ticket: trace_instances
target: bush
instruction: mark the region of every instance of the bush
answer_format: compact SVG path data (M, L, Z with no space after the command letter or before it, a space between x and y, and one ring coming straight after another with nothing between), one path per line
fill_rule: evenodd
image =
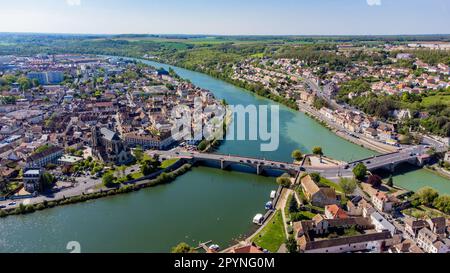
M314 147L313 150L313 154L316 155L322 156L324 155L323 150L321 147Z
M181 243L179 244L173 248L171 252L174 253L191 253L195 252L194 248L185 243Z
M25 213L31 213L35 212L35 208L34 205L29 205L25 207Z
M450 197L449 195L445 195L439 197L434 200L433 204L435 208L447 214L450 214Z
M292 152L292 155L291 155L293 159L297 161L301 161L303 158L303 156L300 150L296 150Z
M355 178L361 181L366 177L367 173L367 168L363 163L359 163L353 170L353 172L355 176Z
M427 187L425 188L423 188L418 191L415 196L416 196L420 203L420 204L431 207L432 206L433 206L435 200L439 197L439 193L435 190L431 188Z
M289 205L288 209L289 213L294 213L299 212L299 206L297 200L294 195L291 195L289 199Z
M282 176L282 177L277 178L277 184L285 188L289 188L291 185L291 179L287 177Z
M296 253L298 252L298 248L297 241L291 236L286 240L285 244L287 249L289 253Z
M350 179L342 178L341 179L339 183L340 186L346 195L352 194L356 189L357 188L357 184L355 180L354 179Z
M115 180L115 178L112 173L105 173L102 178L103 185L107 187L111 187L114 186Z
M367 183L371 185L372 185L373 188L379 188L382 184L382 180L380 176L376 175L372 175L368 178Z
M312 180L317 184L320 183L321 179L321 175L318 173L311 173L310 175Z
M287 233L290 235L292 235L294 231L292 227L293 226L288 226L287 229Z

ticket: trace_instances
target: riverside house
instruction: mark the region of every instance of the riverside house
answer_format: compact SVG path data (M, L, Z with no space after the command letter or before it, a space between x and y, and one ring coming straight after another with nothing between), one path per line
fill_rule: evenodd
M334 189L330 188L319 188L315 182L314 182L309 174L301 179L301 183L302 189L309 202L310 202L315 206L324 207L328 205L332 205L337 203L336 193Z

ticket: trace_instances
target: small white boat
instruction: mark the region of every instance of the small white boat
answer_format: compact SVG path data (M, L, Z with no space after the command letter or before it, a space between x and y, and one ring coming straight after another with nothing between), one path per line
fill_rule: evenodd
M215 251L219 251L220 250L220 246L216 244L214 244L210 246L209 249Z
M253 223L258 225L262 225L262 224L264 220L264 216L261 214L257 214L253 219Z
M277 191L272 191L270 195L271 200L272 199L275 199L276 197Z
M272 201L270 201L266 203L265 208L266 210L270 210L273 209L273 205Z

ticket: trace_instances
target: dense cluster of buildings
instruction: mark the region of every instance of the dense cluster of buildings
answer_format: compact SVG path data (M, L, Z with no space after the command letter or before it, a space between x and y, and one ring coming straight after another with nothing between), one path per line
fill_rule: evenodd
M399 141L396 124L382 121L346 105L336 103L335 98L341 86L348 81L363 78L371 78L373 83L368 89L361 93L352 93L346 94L350 100L360 96L364 96L370 93L396 95L425 93L431 91L444 89L450 87L450 67L444 63L433 66L427 64L408 53L401 53L395 58L390 58L390 64L383 65L370 63L366 61L353 62L351 66L342 68L338 71L328 70L324 73L319 66L308 64L305 60L291 59L273 59L269 58L257 59L248 59L234 66L232 79L246 83L260 85L273 94L302 103L313 105L317 98L325 99L329 103L320 110L320 116L346 130L351 134L355 133L391 145L397 145ZM390 113L393 119L399 122L412 117L412 113L406 109ZM409 60L417 67L416 71L395 64L404 60ZM344 47L342 53L340 48L338 54L350 54L348 49ZM427 113L420 113L422 117L427 117Z
M404 222L400 223L392 217L392 213L401 208L406 203L395 196L386 192L374 191L370 200L357 196L350 200L344 206L337 196L334 189L318 185L312 180L311 176L307 175L300 179L301 188L307 202L314 206L324 208L324 212L316 214L311 220L305 220L293 223L294 237L297 242L299 251L305 253L336 253L359 252L372 252L379 253L383 252L400 253L450 253L450 231L449 220L444 217L418 219L408 216Z
M64 156L68 150L82 151L89 147L91 157L106 164L123 164L132 161L131 149L139 146L148 149L166 149L174 145L178 139L173 138L171 131L177 123L171 112L179 105L187 106L194 113L194 101L202 107L212 107L220 104L209 91L197 87L162 69L157 69L130 61L116 58L108 58L77 55L39 55L31 57L22 57L10 56L1 60L7 63L0 72L0 78L16 80L1 87L0 99L7 102L0 104L0 171L5 179L16 179L21 169L26 173L30 170L30 182L38 170L45 169L48 164L61 164L60 158ZM201 116L205 124L211 116ZM29 186L30 190L41 188ZM48 145L49 149L38 149ZM30 84L19 84L26 81Z

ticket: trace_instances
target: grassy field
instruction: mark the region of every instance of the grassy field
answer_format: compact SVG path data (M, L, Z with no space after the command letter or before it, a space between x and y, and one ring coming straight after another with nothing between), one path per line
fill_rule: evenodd
M272 219L272 221L266 225L264 229L258 234L256 236L253 240L254 243L263 248L268 250L273 253L277 252L280 247L285 241L286 237L282 216L281 212L277 211Z
M405 214L416 218L425 218L423 217L429 218L442 217L450 218L450 216L443 213L434 209L429 208L424 206L419 206L421 207L408 209L401 211Z
M139 172L132 173L132 177L134 180L142 178L144 175L143 176L142 172L139 171Z
M322 177L320 181L320 183L327 186L335 189L337 191L335 192L344 193L343 189L337 184L327 179Z
M175 159L168 159L162 162L161 167L163 169L165 169L173 165L174 164L180 160L177 158L173 158Z
M443 103L450 106L450 93L447 95L439 95L427 97L423 99L422 104L423 106L427 107L434 104L439 103Z

